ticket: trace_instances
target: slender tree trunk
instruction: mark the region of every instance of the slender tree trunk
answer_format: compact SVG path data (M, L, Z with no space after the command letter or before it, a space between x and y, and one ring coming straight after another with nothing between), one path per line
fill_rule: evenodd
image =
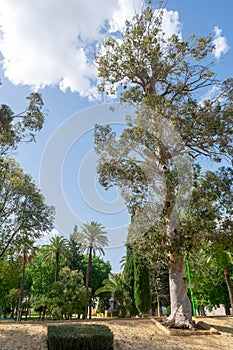
M46 312L47 308L47 306L43 306L42 315L42 321L45 321Z
M157 305L157 314L159 318L161 317L160 306L160 302L159 293L157 288L157 284L156 287L156 291Z
M231 315L231 311L229 306L228 305L224 305L224 307L226 315Z
M92 255L91 253L89 272L89 289L90 293L89 302L89 319L93 318L92 317Z
M87 319L88 308L89 292L89 286L88 288L89 282L89 273L87 268L86 277L86 289L85 293L86 291L85 302L85 306L84 319Z
M160 317L161 317L160 306L160 298L158 288L157 277L154 272L150 277L151 281L151 285L152 303L152 315L153 317L156 313L155 309L156 310L157 308L157 316Z
M24 286L25 276L26 258L26 251L23 252L23 257L22 272L20 288L19 299L18 305L17 320L18 322L22 320L22 303L24 295Z
M206 316L206 314L204 306L202 306L202 316Z
M89 298L89 281L90 273L92 258L92 247L89 248L88 262L86 276L86 295L85 306L85 310L84 319L87 319L88 312Z
M59 274L59 252L56 252L56 256L55 254L56 258L56 259L55 274L55 282L59 281L58 280Z
M6 318L7 318L7 312L6 305L6 301L4 301L3 308L2 313L3 311L3 317Z
M228 267L225 267L224 270L224 274L228 290L229 297L231 306L231 315L233 315L233 292L232 285L230 280L230 276Z
M192 329L193 327L191 303L187 295L186 288L187 281L186 276L186 269L185 262L183 257L173 255L171 258L169 273L170 296L171 300L171 313L167 320L167 322L170 327L181 328L188 328Z

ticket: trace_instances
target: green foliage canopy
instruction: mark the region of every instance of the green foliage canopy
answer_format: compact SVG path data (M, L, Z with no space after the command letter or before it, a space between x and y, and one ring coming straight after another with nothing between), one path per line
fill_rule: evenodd
M23 173L23 171L14 159L10 158L0 159L0 235L1 239L0 246L0 257L4 254L7 249L17 237L20 239L21 235L26 233L29 239L38 239L47 231L52 230L53 222L54 209L46 204L43 196L34 183L29 175Z

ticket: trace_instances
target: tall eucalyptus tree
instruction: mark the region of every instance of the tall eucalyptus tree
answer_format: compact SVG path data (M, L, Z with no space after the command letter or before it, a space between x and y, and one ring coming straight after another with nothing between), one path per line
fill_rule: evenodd
M95 136L96 150L99 155L98 170L100 183L107 188L116 185L120 187L131 215L139 218L131 223L131 230L134 234L134 241L138 235L138 231L142 233L140 239L146 239L146 232L160 233L159 243L169 266L171 313L168 322L170 326L192 328L191 306L187 296L185 283L186 271L183 244L185 236L180 237L180 228L182 216L187 206L192 186L192 171L191 162L195 162L201 156L220 163L222 156L232 161L233 149L232 145L233 125L233 79L230 78L221 83L215 78L213 56L214 46L210 36L197 37L193 35L185 41L175 34L168 39L162 29L163 11L154 12L150 1L148 6L131 21L127 21L125 28L120 38L112 36L106 39L101 50L96 59L100 79L99 90L108 94L115 94L117 90L121 92L121 101L136 105L135 115L127 119L128 126L122 133L118 140L109 126L97 126ZM208 89L212 90L213 96L197 100L198 95L207 96ZM159 211L160 221L155 218Z

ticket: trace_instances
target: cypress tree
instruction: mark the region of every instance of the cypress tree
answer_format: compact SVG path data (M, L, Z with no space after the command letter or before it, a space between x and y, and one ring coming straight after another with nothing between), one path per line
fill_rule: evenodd
M136 252L134 252L134 293L135 303L138 310L141 314L145 313L147 311L151 308L151 294L150 289L149 270L144 259Z
M135 304L134 293L134 252L133 248L128 245L126 247L126 260L124 270L124 281L127 288L126 298L127 308L130 313L131 316L136 316L138 313L138 311Z

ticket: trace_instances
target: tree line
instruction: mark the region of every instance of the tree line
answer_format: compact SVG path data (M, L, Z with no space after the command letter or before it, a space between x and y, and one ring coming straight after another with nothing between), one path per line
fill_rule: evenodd
M36 246L27 240L22 249L7 254L1 262L0 306L1 310L1 314L5 317L9 316L19 321L30 317L32 309L38 313L41 320L50 319L70 319L74 314L79 318L88 316L85 314L86 306L85 302L87 293L90 310L94 303L94 299L95 291L101 287L103 280L107 279L111 270L111 266L109 262L105 262L98 256L91 257L91 285L89 280L88 288L86 291L86 277L89 270L90 255L84 252L88 249L85 242L79 243L81 234L77 232L76 226L73 232L68 239L63 236L55 236L51 238L49 244L42 246ZM92 221L90 224L85 224L85 238L90 234L90 230L101 226ZM91 237L94 244L100 244L96 235L92 232Z

